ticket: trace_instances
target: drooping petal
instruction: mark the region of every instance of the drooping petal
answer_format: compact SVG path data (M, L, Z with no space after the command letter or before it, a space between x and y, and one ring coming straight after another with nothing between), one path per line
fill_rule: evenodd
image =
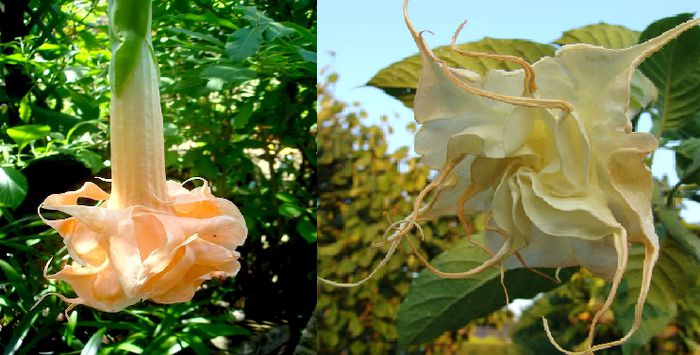
M489 217L485 233L485 245L493 256L479 267L460 273L443 273L421 258L431 272L443 277L466 277L488 265L500 264L509 267L561 267L582 265L597 275L612 281L610 292L603 306L593 317L585 351L567 352L556 343L544 321L548 338L559 350L569 354L587 354L624 343L638 328L659 247L651 210L652 177L642 158L656 147L656 139L648 133L631 132L630 84L639 63L681 33L700 24L700 19L688 21L651 40L626 49L608 49L585 44L565 45L551 57L546 57L531 65L511 57L472 52L463 54L518 62L524 69L515 71L489 70L483 79L471 71L451 68L433 53L409 19L406 0L403 16L420 52L423 66L414 104L415 119L422 125L416 137L416 149L428 166L440 170L439 176L418 195L413 213L402 222L411 227L417 220L457 214L462 226L466 223L463 213L484 213ZM612 304L626 267L629 241L645 244L645 256L641 289L635 308L635 322L620 340L592 346L596 323ZM475 205L468 200L477 196L482 200ZM432 199L425 202L427 193L432 193Z
M240 255L234 250L245 241L247 233L244 219L236 207L228 201L214 197L207 186L190 191L171 181L168 185L173 194L169 208L164 211L142 206L133 206L122 209L109 209L104 206L83 206L75 205L80 198L107 199L111 197L89 182L79 190L51 196L44 202L43 208L68 213L70 218L46 221L60 232L71 256L78 264L66 265L63 270L47 278L68 282L79 296L73 302L110 312L116 312L143 299L169 303L189 300L201 283L213 277L233 277L241 267L238 261Z

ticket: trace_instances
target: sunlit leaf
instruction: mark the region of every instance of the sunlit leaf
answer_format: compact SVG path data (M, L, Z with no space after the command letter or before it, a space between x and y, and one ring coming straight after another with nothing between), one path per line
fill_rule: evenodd
M640 33L622 26L600 23L566 31L559 39L554 42L560 45L578 43L586 43L601 46L612 49L621 49L626 48L638 43Z
M29 125L15 126L7 129L7 133L18 145L20 150L28 144L36 140L46 137L50 132L50 127L47 125L33 125Z
M207 346L201 337L191 333L187 333L180 336L180 340L181 338L185 344L186 343L197 355L206 355L210 353Z
M19 171L10 167L0 167L0 207L7 207L14 208L20 205L26 196L28 187L28 182L24 175Z
M367 85L376 87L401 101L408 107L412 107L421 67L421 58L417 54L395 63L381 70L371 78ZM545 56L552 56L555 50L553 46L525 40L512 39L498 39L486 38L480 41L457 45L460 50L516 55L532 63ZM460 55L447 46L442 46L433 50L436 54L452 67L468 69L483 75L490 69L505 69L512 70L519 69L519 66L509 62L505 62L487 58L468 57Z
M31 112L32 112L30 103L29 94L26 94L20 101L19 108L18 110L20 119L24 122L28 122L31 116Z
M91 336L83 349L81 350L80 355L96 355L99 351L102 346L102 338L106 330L105 328L101 328Z
M303 211L302 207L293 203L284 203L279 206L278 211L278 212L281 216L294 218L300 216Z
M284 202L286 202L293 203L297 201L296 197L293 195L289 193L283 192L279 192L274 196L278 199Z

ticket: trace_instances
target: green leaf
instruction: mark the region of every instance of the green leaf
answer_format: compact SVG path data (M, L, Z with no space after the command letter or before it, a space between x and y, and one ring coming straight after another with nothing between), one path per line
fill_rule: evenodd
M272 41L278 38L288 36L295 32L295 30L287 27L280 23L270 18L253 6L248 6L244 8L244 18L252 24L256 25L264 30L268 41Z
M254 107L254 103L250 101L246 101L246 102L237 107L236 114L233 120L233 126L238 129L244 128L248 123L253 113Z
M179 348L178 340L177 336L168 334L164 334L157 337L150 342L149 343L148 347L145 348L143 352L145 354L172 354L176 353Z
M21 172L11 167L0 167L0 207L5 207L14 208L19 206L23 201L27 194L28 184L27 180Z
M18 303L19 301L29 308L29 305L33 304L34 300L33 295L28 289L29 283L28 285L21 266L16 259L8 259L8 261L0 259L0 269L5 276L8 283L13 285L12 293L16 293L19 297ZM22 307L20 308L27 309Z
M202 338L194 334L190 333L186 333L179 336L180 339L185 343L198 355L208 355L209 351L207 346L204 342Z
M15 327L12 331L12 335L9 341L5 346L5 354L13 354L17 352L22 345L30 329L34 324L39 316L40 310L39 306L27 313L25 313L19 325Z
M505 306L504 295L500 281L500 271L496 268L490 268L473 277L465 279L447 279L437 277L428 270L423 270L413 284L408 295L401 305L398 316L399 348L404 349L409 345L424 343L434 339L446 331L458 329L471 320L483 317ZM480 265L491 256L466 241L461 241L430 262L438 269L449 272L465 271ZM523 268L505 271L505 282L511 299L520 298L532 298L540 292L544 292L559 286L552 281ZM564 283L573 273L573 269L565 269L559 274ZM539 269L550 275L554 274L553 270ZM473 239L482 244L482 237L478 236Z
M171 122L165 122L164 125L164 136L167 137L177 137L178 135L178 126L175 124Z
M21 276L19 272L13 268L10 264L5 261L1 259L0 260L0 270L2 270L6 278L6 280L21 280Z
M700 135L700 132L688 132L687 126L691 125L692 121L700 118L700 88L700 33L700 28L696 27L686 31L659 51L642 62L639 68L655 85L659 91L659 97L656 105L660 112L660 117L654 121L655 125L653 132L660 136L672 139L692 135ZM669 29L692 18L693 14L683 14L654 22L643 31L640 37L641 42L657 36Z
M48 125L51 129L52 132L58 132L66 134L70 130L78 124L84 121L79 118L56 111L46 109L36 105L31 106L34 123Z
M100 43L94 35L88 30L82 30L84 31L79 31L77 32L78 36L82 39L85 45L85 48L90 51L96 49L100 48Z
M235 62L243 61L258 51L263 41L262 32L259 28L242 28L233 33L229 38L225 46L226 51L230 59Z
M235 336L239 335L246 336L251 335L251 332L247 329L241 326L232 324L216 323L212 323L210 324L197 324L191 327L197 333L202 334L202 337L207 340L220 336L228 337L229 336Z
M668 236L686 253L694 258L696 262L700 262L700 238L684 226L682 220L679 215L677 210L670 208L660 208L656 213L658 220L663 226Z
M284 202L290 202L288 203L296 202L297 200L295 196L289 193L283 192L279 192L275 194L275 196L276 198Z
M242 68L224 65L209 65L200 74L201 77L207 79L217 78L229 83L241 83L255 78L256 74L253 70L246 68Z
M414 55L391 65L381 70L371 78L367 85L373 86L400 100L408 107L412 107L422 64L419 55ZM552 56L555 50L553 46L525 40L513 39L498 39L486 38L480 41L457 45L462 50L513 55L519 56L531 63L545 56ZM483 75L490 69L504 69L511 70L520 69L518 65L508 62L504 62L486 58L465 57L453 51L447 46L443 46L434 50L435 54L444 60L452 67L468 69Z
M83 121L90 120L94 120L99 118L99 103L91 97L87 95L74 92L72 92L71 96L73 103L77 106L80 111Z
M93 174L99 173L104 167L103 162L103 157L99 154L89 150L81 150L75 153L76 159L82 163L86 168L90 169Z
M304 61L312 63L317 63L317 53L312 51L307 50L302 48L298 48L298 52Z
M615 49L620 49L629 47L638 43L640 33L622 26L603 23L590 25L567 31L558 39L554 42L560 45L578 43L584 43L602 46L606 48Z
M199 32L178 28L166 28L165 31L178 34L183 34L189 37L201 40L213 44L218 47L224 47L225 43L213 36Z
M651 287L645 303L642 322L639 328L623 346L623 354L631 354L642 345L646 344L651 338L661 332L677 313L677 302L694 288L697 275L700 271L700 265L697 261L670 238L665 238L662 243L660 256L655 266L651 283ZM631 327L634 319L634 308L640 289L644 255L644 247L636 245L631 248L626 271L619 291L617 300L613 303L612 310L621 327L626 331Z
M7 134L16 142L19 147L19 150L21 150L28 144L38 139L44 138L49 134L51 130L48 125L23 125L12 127L7 129Z
M30 94L26 94L20 101L19 110L19 116L20 120L24 122L28 122L31 116L31 106L30 97L29 99Z
M676 171L680 179L679 184L687 184L694 183L700 185L700 138L691 138L683 141L677 146L672 149L677 153L675 154L676 160Z
M121 342L116 348L116 349L138 354L144 353L143 352L143 348L140 347L132 343L125 342Z
M296 229L305 240L309 243L315 243L317 240L317 226L312 223L308 217L305 217L297 224Z
M295 204L291 203L284 203L279 206L278 210L278 214L285 217L295 218L301 215L303 211L303 209L299 206Z
M210 156L204 156L200 154L194 161L194 167L199 175L204 176L215 176L219 174L219 170L216 164L212 160Z
M63 45L50 43L44 42L35 50L40 51L59 51L64 49L65 48Z
M75 337L75 329L77 324L78 316L77 311L72 311L68 318L66 326L63 332L63 338L68 346L81 346L83 345L78 338Z
M102 338L105 332L106 328L102 328L92 335L79 355L94 355L98 354L98 352L102 345Z

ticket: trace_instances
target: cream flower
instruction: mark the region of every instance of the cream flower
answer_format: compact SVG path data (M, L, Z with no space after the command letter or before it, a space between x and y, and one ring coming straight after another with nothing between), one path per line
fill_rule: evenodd
M115 312L147 298L161 304L189 301L202 282L213 277L235 276L240 267L235 249L245 241L247 233L244 218L233 203L213 196L207 183L190 191L179 184L165 179L163 125L158 88L158 74L150 37L151 1L142 2L110 0L110 31L113 52L110 73L112 92L110 123L111 139L112 190L110 195L89 181L79 190L49 196L39 207L64 213L72 217L56 220L43 220L61 234L73 262L47 278L68 282L79 296L75 298L60 297L73 305L82 304L104 311ZM78 205L79 197L101 202L98 206Z
M583 44L562 46L555 54L530 65L516 57L461 51L466 56L485 56L519 63L524 69L514 71L490 70L483 78L474 72L449 67L432 52L409 20L405 6L406 22L423 58L423 66L414 105L415 119L422 124L415 141L416 150L430 167L440 170L440 174L417 198L414 212L389 239L397 240L419 221L449 215L457 215L467 231L465 214L486 213L488 218L484 249L492 256L482 266L460 273L445 273L432 267L418 254L430 269L440 276L453 278L468 277L492 266L519 267L561 267L582 265L595 274L612 281L612 288L603 308L594 316L583 354L621 344L638 328L659 247L651 210L652 177L642 158L657 147L657 140L650 134L632 131L629 119L630 82L636 67L640 62L684 31L698 25L700 20L689 21L649 41L619 51ZM634 325L622 339L595 346L591 345L597 320L610 307L625 269L630 242L643 244L646 250L641 291L636 305ZM573 353L558 347L544 323L551 342L562 352ZM434 196L427 205L421 203L430 192Z

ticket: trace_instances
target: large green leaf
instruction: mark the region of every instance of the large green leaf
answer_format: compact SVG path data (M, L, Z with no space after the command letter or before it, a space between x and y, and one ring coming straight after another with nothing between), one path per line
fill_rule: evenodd
M683 141L678 146L674 147L676 162L676 171L680 179L679 184L690 184L692 183L700 185L700 138L691 138Z
M7 207L14 208L20 205L26 196L28 187L28 182L24 175L19 171L10 167L0 167L0 207Z
M700 271L700 264L671 238L665 238L662 244L660 256L654 268L651 287L644 307L642 323L637 331L623 346L623 354L630 354L650 340L654 336L660 333L677 314L677 302L693 289L697 276ZM644 254L643 246L635 246L631 248L627 267L616 302L612 305L612 309L620 325L625 331L631 328L634 318L634 307L640 291Z
M225 46L226 51L230 59L235 62L239 62L244 60L257 52L261 45L263 40L262 34L262 30L258 28L242 28L233 33L229 38Z
M427 342L437 337L446 331L458 329L471 320L483 317L505 306L499 271L497 268L491 268L474 277L466 279L450 279L440 278L426 270L422 271L411 287L408 295L401 305L398 320L399 339L398 344L401 349L409 345ZM450 272L464 271L476 267L488 259L487 254L466 241L461 241L431 262L438 268ZM507 271L505 275L505 283L511 299L520 298L531 298L541 292L545 292L558 286L556 283L526 269L521 268ZM566 269L559 273L564 283L573 273L574 269ZM542 270L550 275L554 275L554 270ZM480 243L482 238L473 238Z
M656 86L659 90L659 98L657 102L660 115L654 119L654 124L653 132L660 136L675 138L700 135L697 123L693 126L693 120L700 120L700 64L700 26L687 31L646 60L640 65L640 69ZM640 37L640 42L652 38L677 25L692 18L693 14L683 14L653 22L643 31ZM691 131L689 127L695 127L696 132Z
M400 100L408 107L412 107L421 67L421 58L417 54L391 65L381 70L371 78L367 85L373 86ZM555 48L551 45L541 44L527 40L511 39L500 39L484 38L483 40L457 45L461 50L516 55L532 63L545 56L553 56ZM444 60L452 67L458 67L474 71L482 75L491 69L500 69L513 70L521 68L514 63L498 61L493 59L466 57L455 52L447 46L435 48L434 53Z
M607 23L599 23L578 28L567 31L558 39L554 42L560 45L578 43L586 43L601 46L612 49L620 49L629 47L638 43L640 33L629 29L623 26L606 24Z
M25 125L12 127L7 129L7 133L10 137L19 146L19 150L21 150L28 144L36 140L46 137L50 133L51 129L48 125Z
M659 209L656 214L659 222L662 224L668 236L673 239L676 244L689 255L693 257L696 262L700 263L700 239L692 232L685 227L677 210L665 207Z

